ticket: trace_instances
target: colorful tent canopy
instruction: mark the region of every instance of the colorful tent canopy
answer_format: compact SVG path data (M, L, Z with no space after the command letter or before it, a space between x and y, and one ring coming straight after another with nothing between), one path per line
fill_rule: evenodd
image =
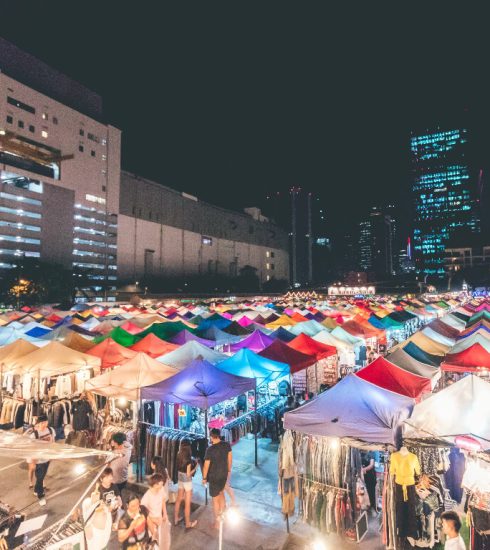
M253 329L246 328L242 326L235 321L233 321L227 326L223 329L222 330L227 333L235 336L239 336L244 337L252 333Z
M329 346L333 346L338 349L351 350L355 349L353 345L341 340L337 338L327 331L322 331L313 337L313 339L321 343L325 344Z
M119 344L110 338L105 338L103 341L95 345L92 349L87 352L88 354L99 358L101 362L101 368L104 369L118 367L136 356L136 352Z
M172 377L150 386L143 388L141 392L142 398L149 400L158 400L163 402L182 403L195 407L206 409L225 400L230 399L255 388L255 380L223 372L213 365L203 360L195 360L189 364L187 368Z
M301 334L292 341L288 343L290 347L305 354L315 356L316 360L318 361L337 354L337 349L333 346L322 343L305 334Z
M428 354L412 342L407 342L409 343L404 346L397 349L401 349L418 361L422 363L436 367L438 367L443 359L442 356Z
M455 344L456 340L447 337L434 330L429 327L426 327L420 332L434 341L442 344L451 348Z
M162 340L152 333L150 333L129 348L131 350L137 352L143 352L153 358L157 358L178 348L179 346L175 344Z
M461 372L467 372L481 368L490 369L490 353L483 347L479 343L475 343L470 347L460 352L447 354L441 367L444 371Z
M361 337L365 339L370 338L376 338L381 341L386 341L386 333L384 330L378 329L374 327L367 322L360 322L356 320L349 320L342 325L342 329L354 336Z
M213 340L217 346L231 345L232 344L241 341L243 337L239 336L232 335L225 332L216 326L212 325L207 329L203 331L199 331L198 334L201 337L209 340Z
M140 397L140 392L141 388L157 383L174 375L178 372L175 368L161 363L150 357L144 353L138 352L135 356L123 365L116 369L107 371L100 375L86 381L85 388L90 391L108 397L124 398L135 401Z
M301 322L293 326L291 326L289 330L295 335L304 334L309 335L307 336L313 337L320 332L325 331L325 327L320 323L313 319L312 320Z
M18 339L0 349L0 364L4 370L9 370L10 363L38 349L35 345L27 341L22 339Z
M54 341L37 350L22 357L16 361L11 370L15 373L19 374L24 373L35 373L39 372L42 377L47 377L62 374L67 374L85 368L95 368L100 366L100 359L96 357L70 349L58 342Z
M450 325L445 323L442 319L435 319L429 323L427 327L440 334L454 340L459 336L460 332L459 330Z
M217 364L217 368L231 374L244 377L257 379L259 384L263 383L264 381L268 382L289 374L290 370L287 364L278 362L261 356L248 349L242 349L233 356Z
M430 379L432 388L434 388L440 377L440 369L421 362L417 360L407 353L401 348L400 348L386 356L386 359L392 363L405 370L414 374Z
M317 398L294 410L285 414L284 421L285 428L316 436L348 438L371 443L396 445L401 424L410 414L414 403L412 399L389 391L365 381L354 375L349 375L332 388L320 394Z
M388 361L382 357L378 357L377 359L357 372L356 376L380 387L398 394L417 399L424 393L430 393L432 388L430 379L414 374L403 369Z
M410 418L405 421L404 432L404 438L435 438L454 442L454 438L459 435L466 435L478 439L485 450L490 449L490 423L486 422L490 415L490 384L477 376L469 375L416 405Z
M282 327L279 327L269 335L271 338L280 340L287 343L295 339L296 336L293 333Z
M71 330L67 328L67 334L62 338L58 338L57 341L59 341L64 345L74 350L84 353L86 353L96 345L94 342L86 338L78 333Z
M227 359L229 356L210 349L198 343L199 342L190 341L174 351L157 358L158 361L173 366L179 370L186 368L194 359L203 359L210 363L215 364Z
M316 357L302 353L290 347L285 343L278 339L276 339L272 344L260 352L259 355L281 363L286 363L290 368L291 374L302 370L316 363L317 361Z
M460 340L451 348L450 353L457 353L466 349L477 343L481 345L486 351L490 352L490 332L488 338L481 334L475 333L468 337Z
M231 345L230 351L235 352L245 348L257 353L261 351L270 345L274 340L271 336L267 336L259 330L255 330L254 332L244 339L237 343Z
M45 344L43 340L32 337L27 335L19 329L15 328L7 327L0 327L0 346L4 346L16 341L16 340L21 339L28 341L37 345Z
M218 314L216 314L202 321L201 321L197 327L196 332L204 332L213 327L220 329L223 329L231 324L230 320L225 318Z
M432 355L438 355L443 356L447 353L451 346L444 345L440 343L435 341L424 334L420 332L416 332L409 338L404 343L412 342L424 351Z
M201 344L208 347L214 347L216 344L214 340L204 339L206 338L201 338L186 329L186 330L181 331L169 338L169 341L175 344L180 345L184 345L186 342L193 341L199 342Z
M339 326L332 330L331 334L335 337L345 342L354 346L358 346L365 345L365 341L363 339L353 335L343 329L343 328Z
M138 334L138 339L144 338L147 334L152 333L158 337L163 340L169 340L173 336L179 332L183 330L193 330L187 325L180 321L173 322L167 321L169 322L162 322L154 323Z
M134 335L129 333L120 327L116 327L108 333L103 336L96 337L94 340L95 343L99 343L108 338L110 338L119 344L127 348L137 342L139 338Z

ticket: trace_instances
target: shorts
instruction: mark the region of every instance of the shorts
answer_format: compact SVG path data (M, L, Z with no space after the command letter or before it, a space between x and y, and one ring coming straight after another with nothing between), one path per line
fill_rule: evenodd
M224 489L227 482L227 478L226 477L222 479L219 478L211 480L208 480L209 484L209 488L210 494L211 497L215 497L219 495Z
M182 472L178 472L178 489L182 489L186 492L192 491L192 478L186 475L186 473Z

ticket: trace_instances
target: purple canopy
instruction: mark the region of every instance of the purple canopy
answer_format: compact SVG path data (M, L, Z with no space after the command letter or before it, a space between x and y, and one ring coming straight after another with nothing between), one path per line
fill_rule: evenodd
M194 360L183 370L177 374L161 382L141 389L141 395L143 399L174 403L184 403L194 407L206 409L220 402L237 396L255 388L255 380L227 373L220 370L207 361Z
M238 351L243 348L247 348L254 352L258 353L270 345L274 340L274 339L268 336L257 329L251 334L243 340L231 346L231 351L234 352Z
M216 341L198 337L189 331L185 329L177 333L169 339L170 342L179 345L183 345L189 341L194 341L198 342L203 345L211 348L216 345Z

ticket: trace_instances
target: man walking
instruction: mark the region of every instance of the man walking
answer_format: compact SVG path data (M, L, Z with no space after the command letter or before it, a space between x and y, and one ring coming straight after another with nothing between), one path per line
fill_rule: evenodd
M126 486L128 478L128 473L132 450L132 446L126 439L126 435L122 432L113 433L111 440L111 445L114 452L119 455L119 456L112 461L110 465L113 473L113 483L118 487L120 495Z
M35 470L35 480L34 493L38 497L40 506L45 506L46 504L44 484L44 479L47 473L50 462L46 460L37 459ZM55 441L55 433L54 429L48 426L48 419L46 415L40 415L29 438L44 442L50 443Z
M228 479L231 474L232 462L232 453L230 444L221 440L221 434L219 429L214 428L210 431L211 445L206 451L203 472L203 484L208 483L210 494L213 499L213 507L215 518L215 527L219 528L220 517L225 512L225 503L224 490Z

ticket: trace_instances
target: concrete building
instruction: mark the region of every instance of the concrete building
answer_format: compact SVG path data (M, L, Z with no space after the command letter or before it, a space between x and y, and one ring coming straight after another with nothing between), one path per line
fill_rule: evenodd
M243 214L211 205L185 193L181 193L159 184L126 172L122 172L119 216L118 221L118 274L121 281L130 282L146 277L164 277L215 274L236 277L244 266L249 265L257 269L257 274L262 284L272 278L289 280L288 236L286 232L270 222L255 208L246 209Z
M100 96L0 38L0 268L14 268L22 257L37 257L86 274L95 291L115 290L117 275L117 214L119 207L120 165L120 131L103 120L102 101Z
M206 273L236 276L245 265L256 268L261 283L273 279L289 279L288 235L264 217L257 208L242 214L212 206L190 196L127 173L121 174L121 131L104 121L101 97L40 61L0 38L0 270L14 269L29 257L59 264L81 277L81 298L115 299L117 283L145 277L198 275Z

